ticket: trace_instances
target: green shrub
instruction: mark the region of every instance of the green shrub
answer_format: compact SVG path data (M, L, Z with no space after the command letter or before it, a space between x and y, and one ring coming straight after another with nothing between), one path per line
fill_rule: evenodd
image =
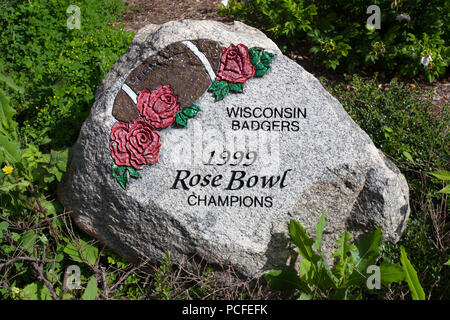
M439 115L433 115L431 111L431 91L426 96L421 89L414 89L394 79L384 88L376 79L368 80L354 75L347 85L340 85L330 89L343 105L346 110L361 128L367 132L376 145L399 167L407 179L410 190L411 215L407 229L401 240L400 244L405 246L412 262L418 271L422 283L426 291L431 293L432 298L449 297L450 273L443 265L448 258L450 245L449 225L447 215L448 196L442 190L446 182L435 177L432 173L437 172L448 171L448 165L450 161L449 150L448 126L450 115L448 104L443 106ZM400 258L398 245L387 245L387 252L393 260Z
M450 2L443 0L426 1L422 0L398 1L398 6L391 6L391 1L371 0L327 0L318 2L309 0L234 0L221 10L221 14L233 15L237 18L266 30L273 36L293 47L306 39L314 56L329 68L352 71L373 68L407 76L424 75L429 82L444 74L449 62L450 50L448 46L450 15ZM365 12L370 5L378 5L381 10L381 30L366 25L369 15ZM432 60L427 66L421 65L421 58L430 56ZM406 13L410 18L409 22L405 20L399 21L398 16Z
M112 26L114 15L120 11L124 3L118 0L108 1L77 0L32 0L30 1L16 1L0 12L0 50L2 54L0 58L0 69L10 75L19 85L24 87L24 94L13 93L13 102L18 112L17 119L22 128L21 133L25 138L33 140L40 145L48 144L52 147L70 146L75 140L80 128L92 105L96 88L110 68L129 46L132 34ZM81 9L81 29L69 29L66 24L71 15L65 12L72 3Z

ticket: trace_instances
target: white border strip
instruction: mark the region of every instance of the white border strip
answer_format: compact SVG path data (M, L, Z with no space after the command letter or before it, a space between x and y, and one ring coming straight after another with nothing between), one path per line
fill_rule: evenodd
M182 43L186 46L200 59L207 71L212 81L215 81L216 77L216 76L208 60L205 55L201 52L199 50L192 42L188 41L183 41Z
M133 100L134 104L137 104L137 95L125 82L122 87L122 91L123 89L132 100Z

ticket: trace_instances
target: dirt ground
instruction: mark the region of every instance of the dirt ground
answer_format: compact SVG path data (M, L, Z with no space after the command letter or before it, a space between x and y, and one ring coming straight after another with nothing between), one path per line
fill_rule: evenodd
M173 20L193 19L204 20L209 19L224 22L230 22L234 20L229 17L221 17L218 13L222 0L124 0L128 9L121 22L125 25L125 30L136 31L148 24L161 24ZM330 85L334 85L343 80L343 77L327 70L321 65L312 60L312 56L308 54L307 50L300 50L305 52L290 52L286 53L289 57L297 62L305 69L317 77L323 77L323 82L325 86ZM432 113L438 117L443 107L448 107L450 95L450 77L430 85L420 79L411 81L410 86L425 89L435 89L432 104L433 102Z
M125 16L123 22L128 30L136 31L144 26L148 24L161 24L173 20L193 19L202 20L215 20L224 22L231 21L233 19L219 16L218 11L222 0L125 0L126 5L130 10Z

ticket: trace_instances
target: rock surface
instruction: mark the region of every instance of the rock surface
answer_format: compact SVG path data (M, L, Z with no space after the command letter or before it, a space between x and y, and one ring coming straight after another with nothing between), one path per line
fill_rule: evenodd
M137 33L127 53L116 63L97 90L96 101L73 149L73 160L57 192L61 201L81 228L133 262L144 256L156 264L167 250L171 250L174 260L195 255L208 262L229 265L244 276L250 277L286 264L292 252L288 239L287 227L290 218L299 220L314 237L315 226L322 212L326 211L327 226L324 232L323 250L329 255L342 231L348 229L355 237L382 225L384 240L398 241L405 228L409 215L409 192L407 182L401 173L374 145L366 133L356 125L336 99L330 95L314 77L281 53L277 46L261 32L238 22L228 25L212 21L185 21L146 26ZM229 94L224 100L216 102L212 93L206 92L195 102L203 111L190 121L187 128L170 128L160 131L162 145L158 162L141 170L141 178L130 181L127 190L121 189L111 175L110 131L116 120L112 114L113 104L126 78L146 59L175 41L212 39L225 47L243 42L247 47L261 47L275 54L271 70L262 78L250 79L245 85L244 92ZM276 126L277 131L253 130L231 130L247 122L252 126L267 121L264 128L281 119L268 116L271 110L289 109L301 111L284 119L288 124ZM184 186L176 180L189 172L191 179L194 175L223 177L219 186ZM230 109L239 107L266 112L267 118L230 116ZM223 150L228 150L233 160L239 160L242 151L246 156L238 166L220 165ZM279 183L270 189L262 187L262 180L272 176ZM241 181L236 178L244 172L246 185L236 191ZM256 162L248 166L252 157L257 154ZM212 150L218 156L211 161ZM230 184L234 172L236 180Z

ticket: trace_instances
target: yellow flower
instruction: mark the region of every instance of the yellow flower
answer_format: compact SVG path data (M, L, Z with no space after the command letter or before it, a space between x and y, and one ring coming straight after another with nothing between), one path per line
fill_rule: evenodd
M8 166L6 166L1 170L7 175L9 174L12 173L13 169L12 167L7 165Z

